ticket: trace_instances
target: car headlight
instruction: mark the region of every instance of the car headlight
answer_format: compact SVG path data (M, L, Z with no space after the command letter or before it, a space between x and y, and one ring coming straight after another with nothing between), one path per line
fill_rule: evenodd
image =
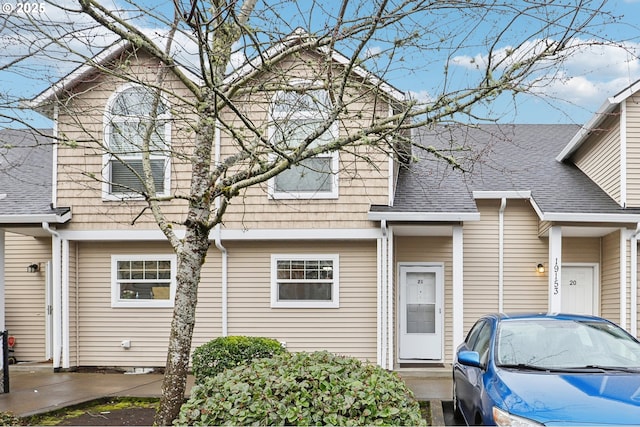
M497 426L523 427L538 426L544 425L533 420L513 415L507 412L496 407L493 407L493 419Z

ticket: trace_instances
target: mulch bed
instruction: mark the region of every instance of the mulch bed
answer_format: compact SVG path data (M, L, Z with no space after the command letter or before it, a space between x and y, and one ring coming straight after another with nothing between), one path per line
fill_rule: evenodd
M154 421L155 412L155 408L127 408L109 411L99 412L95 412L87 411L83 414L77 417L65 419L57 425L62 426L152 426Z

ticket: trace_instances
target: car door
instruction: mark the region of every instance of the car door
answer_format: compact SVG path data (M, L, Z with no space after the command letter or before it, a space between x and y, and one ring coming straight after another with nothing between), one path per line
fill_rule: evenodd
M467 422L473 424L476 413L480 412L484 369L465 365L457 365L455 374L455 386L459 407ZM492 325L489 320L485 319L477 322L470 332L461 350L467 350L479 352L481 366L486 366L488 359L491 337Z

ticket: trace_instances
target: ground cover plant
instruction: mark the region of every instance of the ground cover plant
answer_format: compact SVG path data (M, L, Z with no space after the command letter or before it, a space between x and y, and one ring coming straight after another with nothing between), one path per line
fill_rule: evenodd
M354 358L339 356L326 352L304 353L282 353L273 357L256 360L250 364L226 370L213 377L209 377L192 389L190 398L182 407L175 425L425 425L419 405L415 400L412 393L398 376L375 365L362 362Z

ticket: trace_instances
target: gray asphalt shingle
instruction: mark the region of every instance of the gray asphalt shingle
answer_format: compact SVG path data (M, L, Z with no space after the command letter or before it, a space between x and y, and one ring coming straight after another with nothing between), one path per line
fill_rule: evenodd
M526 125L488 125L439 127L433 130L421 128L414 132L414 142L421 147L435 147L455 156L465 172L453 168L442 160L437 160L425 150L415 148L413 153L417 160L401 170L393 207L372 206L371 212L451 212L468 213L477 211L473 191L531 191L531 196L544 213L639 213L639 209L623 209L573 164L556 162L555 157L579 130L577 125Z
M41 131L46 135L40 135L36 132L28 130L4 129L0 131L0 215L30 215L51 214L55 212L51 209L52 189L52 140L46 136L51 134L50 130Z

